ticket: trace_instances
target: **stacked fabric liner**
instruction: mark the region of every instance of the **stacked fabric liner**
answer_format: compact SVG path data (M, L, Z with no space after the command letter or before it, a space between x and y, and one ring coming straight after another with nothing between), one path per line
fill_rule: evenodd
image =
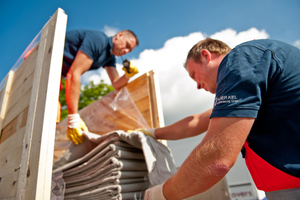
M64 195L64 199L82 199L86 200L95 199L99 199L103 200L108 199L143 199L144 191L151 186L149 180L147 165L145 161L143 150L126 142L113 134L113 137L106 137L101 143L91 147L88 147L92 150L85 154L82 151L83 156L61 166L60 166L52 172L62 171L64 181L66 185ZM63 156L68 157L67 153ZM78 147L77 151L80 151Z

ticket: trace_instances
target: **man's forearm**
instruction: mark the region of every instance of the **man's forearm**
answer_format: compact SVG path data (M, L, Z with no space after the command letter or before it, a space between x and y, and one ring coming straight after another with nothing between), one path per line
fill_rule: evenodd
M228 172L234 164L247 137L255 119L249 118L212 118L210 121L209 127L207 132L201 143L195 148L177 172L165 182L163 189L163 193L167 200L170 199L174 200L177 199L182 199L201 193L205 191L221 180Z
M219 171L219 173L212 174L211 166L213 166L215 161L203 158L202 155L204 155L203 149L206 147L201 147L200 143L193 151L179 169L175 174L164 183L163 192L164 195L167 200L171 199L174 200L178 199L178 200L187 198L203 192L207 190L222 179L225 175L228 172L229 168L225 166L217 166L215 171Z
M124 76L120 77L112 82L112 86L117 90L121 89L122 87L126 86L127 82L128 84L129 79L126 75L122 75Z
M74 114L78 113L78 107L80 92L80 76L78 76L69 74L67 75L66 84L66 98L69 114Z
M212 111L212 109L210 109L205 112L187 117L166 127L156 129L155 131L155 135L157 139L177 140L180 139L191 137L198 135L207 131L209 123L209 118Z

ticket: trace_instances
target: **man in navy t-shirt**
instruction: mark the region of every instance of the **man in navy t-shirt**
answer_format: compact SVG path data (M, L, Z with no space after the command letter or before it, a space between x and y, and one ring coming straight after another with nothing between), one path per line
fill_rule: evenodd
M70 140L77 144L83 142L82 130L87 130L85 124L81 119L78 113L78 106L80 91L80 77L84 72L102 67L106 70L111 81L112 85L115 89L119 89L126 85L129 80L129 78L139 72L135 65L130 65L129 73L124 67L125 74L120 77L116 69L115 56L122 56L132 51L139 43L139 42L135 34L129 30L124 30L111 37L106 36L103 32L99 31L82 29L68 31L66 34L64 52L62 72L62 76L66 78L66 97L69 114L68 115L68 128L67 133Z
M234 164L241 150L244 154L247 166L258 189L265 190L268 200L277 199L300 199L300 55L300 49L282 42L273 40L254 40L239 45L232 50L223 42L208 38L196 44L189 52L185 64L190 77L197 83L197 88L216 94L213 108L203 113L187 117L167 127L141 131L157 139L175 140L195 136L207 131L203 140L192 152L175 175L168 179L163 185L157 186L146 191L145 199L183 199L204 192L222 179Z

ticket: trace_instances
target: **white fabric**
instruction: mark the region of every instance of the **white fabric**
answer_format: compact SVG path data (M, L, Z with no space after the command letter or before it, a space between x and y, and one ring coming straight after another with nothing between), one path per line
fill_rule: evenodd
M63 171L63 177L67 186L65 193L65 199L88 199L93 198L114 199L125 198L139 200L145 190L151 186L155 186L163 183L176 172L175 164L170 151L167 147L153 138L141 132L137 131L130 133L122 131L114 131L101 136L88 132L84 132L85 140L82 144L76 145L71 145L64 155L55 162L55 168L52 173Z
M148 131L151 135L152 137L156 139L155 132L156 129L154 128L153 129L149 129L145 130Z
M76 128L78 125L80 121L80 116L77 112L77 114L69 114L68 117L68 127L71 128Z
M157 185L161 184L174 174L176 170L175 164L170 151L165 145L159 142L153 138L144 134L143 132L136 131L129 133L122 131L114 131L101 136L88 132L83 132L86 139L83 143L78 145L72 144L70 147L62 157L56 161L55 165L62 166L54 171L61 170L77 165L79 163L89 159L91 157L96 153L95 149L100 148L104 148L105 144L109 144L115 141L121 140L126 142L134 147L138 149L142 149L144 154L149 176L150 181L151 185Z
M163 194L163 184L159 185L158 185L148 189L145 191L144 200L166 200Z

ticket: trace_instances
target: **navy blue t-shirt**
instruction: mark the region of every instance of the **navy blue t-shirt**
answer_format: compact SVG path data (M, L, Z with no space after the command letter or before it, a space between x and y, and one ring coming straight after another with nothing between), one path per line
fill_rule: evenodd
M217 78L217 85L216 94L213 111L210 117L245 117L256 118L247 140L249 141L249 147L262 158L275 167L293 176L300 177L300 49L288 44L281 42L267 39L265 40L256 40L244 43L236 47L229 52L222 61L219 67Z
M111 66L115 67L115 56L111 54L112 46L112 37L107 37L103 32L99 31L83 29L78 29L76 30L67 31L65 40L64 53L63 65L62 70L62 76L66 77L66 75L69 70L78 50L82 51L86 54L92 59L94 60L93 64L89 70L96 69L106 66Z

